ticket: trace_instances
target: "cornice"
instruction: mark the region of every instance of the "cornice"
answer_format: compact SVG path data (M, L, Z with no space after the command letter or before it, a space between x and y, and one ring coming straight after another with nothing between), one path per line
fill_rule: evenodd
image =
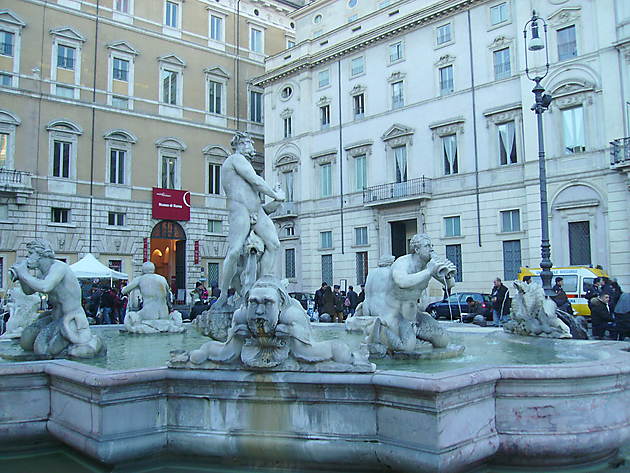
M355 53L360 50L410 30L414 30L438 19L468 8L474 5L486 2L488 0L449 0L446 4L434 5L419 10L399 19L337 44L316 53L303 56L292 62L281 66L260 76L252 81L258 86L263 87L282 80L288 76L293 75L306 68L314 68L326 63L332 62L344 56ZM322 37L318 37L316 41L321 41ZM287 54L284 50L281 54Z

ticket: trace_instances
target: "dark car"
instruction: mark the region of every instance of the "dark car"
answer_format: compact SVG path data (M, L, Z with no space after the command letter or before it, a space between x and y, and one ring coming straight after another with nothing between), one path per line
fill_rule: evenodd
M432 315L436 320L441 317L450 319L452 314L452 319L460 319L460 314L468 312L467 298L471 297L476 301L480 303L482 308L482 314L488 320L491 316L492 306L491 299L489 294L469 292L451 294L448 298L441 301L430 303L425 310Z
M308 311L308 308L313 309L314 303L314 298L313 294L309 293L297 292L293 292L288 294L294 299L298 300L304 309L304 310Z

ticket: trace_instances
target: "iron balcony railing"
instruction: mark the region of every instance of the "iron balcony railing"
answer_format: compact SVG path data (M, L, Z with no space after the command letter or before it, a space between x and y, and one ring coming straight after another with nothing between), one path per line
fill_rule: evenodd
M421 178L414 179L403 182L389 183L371 187L364 190L363 195L363 200L364 204L377 203L382 201L404 199L416 196L426 196L431 194L431 179L422 176Z
M11 170L13 169L0 168L0 185L6 185L18 187L22 187L31 188L31 173L23 171Z
M615 165L622 164L630 165L630 137L623 138L617 139L611 142L611 165Z

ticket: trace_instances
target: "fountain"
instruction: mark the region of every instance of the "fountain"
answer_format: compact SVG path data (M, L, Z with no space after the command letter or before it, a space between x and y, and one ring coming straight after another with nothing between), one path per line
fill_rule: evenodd
M430 278L452 276L452 267L431 257L429 239L419 235L414 253L382 267L372 279L362 312L367 334L347 333L341 325L309 324L303 309L287 297L282 282L273 276L273 260L264 256L277 248L269 235L256 259L256 276L241 290L242 302L231 319L225 341L208 340L194 330L151 337L122 337L117 327L96 327L92 330L111 348L106 355L80 360L57 359L35 362L0 362L0 443L55 439L105 464L124 464L162 454L203 458L203 463L278 468L338 471L465 472L486 464L526 467L528 472L591 464L611 458L630 439L630 344L621 342L524 337L493 329L454 324L425 326L409 291L382 307L382 288L399 295L400 288L413 288L414 296ZM261 203L246 216L243 242L230 239L239 258L248 235L265 231L256 225L266 218ZM452 345L468 347L462 356L428 361L414 354L450 345L444 336L452 338ZM13 273L27 294L38 282L18 266ZM246 173L259 191L268 194L270 187ZM59 301L60 289L36 286ZM10 342L2 342L1 354L21 349ZM65 317L77 316L64 310L52 313ZM383 358L367 361L368 351ZM28 261L37 259L34 245ZM240 210L229 202L230 213ZM53 251L43 245L46 258ZM54 262L56 272L66 268ZM412 354L400 360L396 354Z

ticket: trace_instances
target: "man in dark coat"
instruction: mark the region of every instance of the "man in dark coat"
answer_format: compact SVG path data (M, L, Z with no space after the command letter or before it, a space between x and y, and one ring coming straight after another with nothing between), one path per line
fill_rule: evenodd
M565 291L563 289L563 277L555 277L555 284L552 288L555 294L552 298L560 310L572 314L573 312L571 305Z
M329 315L332 321L335 314L335 297L332 290L330 286L326 284L326 286L322 285L322 294L319 307L319 315L325 314Z
M590 303L591 299L600 295L601 291L600 285L602 284L601 278L595 278L592 285L587 291L584 296Z
M501 278L496 278L493 283L493 287L491 293L491 298L493 306L493 325L501 325L501 319L509 313L510 308L510 304L508 290L506 286L502 284Z
M322 283L321 287L317 290L315 291L314 298L314 310L321 314L325 312L321 309L322 305L322 297L325 290L325 288L329 285L325 282L322 282Z
M357 306L359 302L359 295L353 290L353 286L349 286L349 289L346 296L348 299L350 304L349 307L349 312L350 316L354 315Z
M360 285L361 289L360 293L358 295L358 303L364 302L365 298L365 284L362 284Z
M344 313L343 315L344 307L344 302L345 298L340 292L340 285L334 285L334 289L333 293L334 297L334 305L333 322L343 323L344 319Z
M603 338L606 331L610 328L609 323L614 321L608 305L609 301L609 294L602 294L597 297L592 298L589 302L589 307L591 311L592 333L595 338Z

